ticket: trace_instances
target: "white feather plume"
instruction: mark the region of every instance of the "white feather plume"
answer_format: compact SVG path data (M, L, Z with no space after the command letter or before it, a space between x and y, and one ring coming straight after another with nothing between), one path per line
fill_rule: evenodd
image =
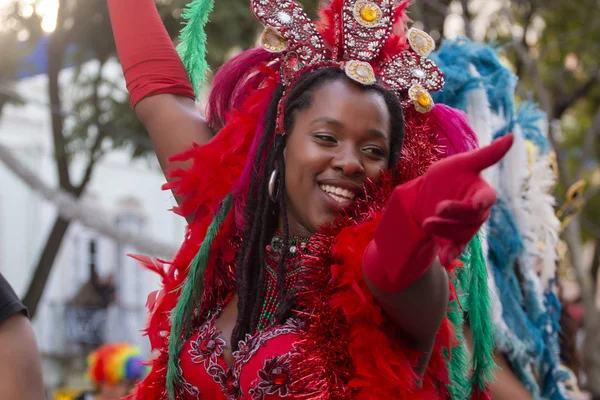
M556 248L559 240L558 235L560 224L554 210L555 199L550 193L554 187L556 178L551 166L551 160L549 155L541 155L536 157L531 167L531 175L524 194L525 207L529 215L530 227L530 234L535 242L530 243L526 248L526 254L533 269L538 274L542 290L547 289L551 280L555 277L557 255Z

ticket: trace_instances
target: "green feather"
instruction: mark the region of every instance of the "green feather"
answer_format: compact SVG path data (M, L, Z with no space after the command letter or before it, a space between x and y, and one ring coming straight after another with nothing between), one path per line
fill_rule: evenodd
M473 352L472 357L473 373L470 379L471 387L477 386L484 392L486 388L486 383L492 379L494 371L496 367L493 360L494 340L493 331L493 325L490 317L491 307L491 300L487 280L487 268L481 245L480 236L476 236L469 244L468 249L470 256L470 276L469 291L467 297L467 306L472 334L473 340Z
M487 271L479 236L476 236L469 244L459 259L464 263L464 267L456 269L452 278L459 300L450 303L447 315L455 330L456 335L461 344L450 351L448 366L451 383L448 387L452 398L462 400L470 398L475 385L485 392L486 382L490 381L495 367L492 356L494 344L492 326L489 316L491 304L487 284ZM473 340L473 355L469 354L464 337L464 316L468 311Z
M447 316L453 326L457 339L460 343L460 345L451 349L449 358L447 351L445 354L448 360L448 367L450 379L450 383L448 386L452 399L457 400L462 400L466 399L470 396L471 390L469 379L471 372L470 359L470 355L465 342L464 333L464 317L466 312L467 294L470 280L469 272L471 260L471 255L468 249L461 255L460 259L463 263L464 267L455 269L451 277L452 284L454 285L458 297L458 301L454 299L449 305Z
M469 365L469 356L468 351L464 342L463 328L464 318L464 311L462 310L458 301L454 300L449 304L449 310L447 315L454 328L457 339L460 341L460 345L450 350L451 357L449 358L448 365L450 379L451 383L448 387L453 399L467 399L470 391L468 377L470 368Z
M166 385L170 400L175 400L175 386L181 383L181 378L179 374L178 360L184 341L190 334L190 324L186 324L192 317L194 311L199 304L203 293L203 277L208 261L212 244L229 212L231 208L231 203L232 195L230 194L223 200L219 212L212 221L207 231L203 242L197 254L191 263L187 278L184 284L177 303L171 314L172 325L169 338L168 351L168 364Z
M193 88L198 98L201 84L206 80L206 73L209 68L206 59L206 52L207 37L204 29L214 5L214 0L194 0L183 9L182 16L186 23L185 27L180 31L180 42L177 49L187 71Z

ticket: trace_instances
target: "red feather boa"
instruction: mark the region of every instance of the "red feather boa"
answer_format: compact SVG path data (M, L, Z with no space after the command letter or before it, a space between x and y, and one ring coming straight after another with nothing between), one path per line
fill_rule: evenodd
M307 270L298 299L299 313L306 322L305 332L297 346L298 354L294 361L295 391L306 394L300 397L315 399L398 399L407 398L438 399L447 397L446 385L449 380L442 349L451 347L454 340L450 324L444 319L421 389L417 386L418 378L413 369L420 354L394 339L394 329L370 294L362 276L362 254L372 235L385 202L396 185L423 174L431 163L441 156L441 150L434 145L435 139L428 129L428 116L407 110L402 160L395 174L384 174L379 185L368 185L365 197L332 225L311 240L311 256L306 259ZM178 212L185 215L195 214L182 247L171 263L138 256L137 260L162 276L163 290L149 296L150 317L146 331L153 349L157 354L151 363L151 372L131 396L136 399L166 399L165 385L168 355L167 351L170 328L169 314L175 306L189 265L199 248L218 203L234 186L242 171L254 132L276 86L274 78L246 99L252 106L231 116L227 125L207 147L195 146L176 159L181 160L193 159L193 166L187 171L179 170L172 173L176 179L164 186L184 200ZM200 316L224 301L235 289L233 265L236 245L229 242L236 230L232 212L215 240L204 278L205 288Z
M171 190L180 200L180 206L173 210L181 216L193 216L193 220L188 226L184 242L171 263L142 256L134 256L145 267L160 274L163 288L160 292L151 293L148 300L149 318L145 332L149 338L152 350L157 355L150 363L151 371L144 381L139 384L131 397L137 399L159 399L166 398L165 386L168 356L168 338L171 327L169 316L176 304L190 264L198 251L219 203L234 187L243 170L256 130L278 84L276 72L264 67L263 72L268 73L259 89L253 90L247 97L242 108L232 112L225 127L205 146L195 145L185 152L173 158L173 161L194 161L188 170L178 169L171 172L169 182L162 187ZM213 245L221 251L211 253L211 259L205 273L205 289L203 305L216 304L217 299L224 300L225 296L235 290L232 267L235 254L228 240L234 234L233 219L230 214ZM220 268L215 268L218 255Z
M362 255L373 234L386 202L395 186L405 180L421 174L437 155L437 150L421 124L423 120L412 116L409 120L404 156L395 179L390 172L384 175L379 185L368 184L364 196L331 226L311 238L309 253L305 260L307 271L298 295L299 316L305 321L304 333L296 348L297 352L292 367L294 378L293 392L302 394L300 398L319 400L334 399L444 399L450 397L446 386L450 383L443 349L448 349L457 344L450 322L445 318L438 333L425 376L420 378L413 370L422 353L410 349L398 339L395 328L375 302L363 278Z

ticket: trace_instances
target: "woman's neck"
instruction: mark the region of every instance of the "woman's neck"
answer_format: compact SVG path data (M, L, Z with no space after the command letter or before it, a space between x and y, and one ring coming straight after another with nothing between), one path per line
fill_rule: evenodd
M309 238L312 236L313 232L312 232L302 225L292 217L288 215L288 219L289 235L293 236L305 238ZM283 224L283 220L284 219L280 218L278 224L278 232L283 233L284 231Z

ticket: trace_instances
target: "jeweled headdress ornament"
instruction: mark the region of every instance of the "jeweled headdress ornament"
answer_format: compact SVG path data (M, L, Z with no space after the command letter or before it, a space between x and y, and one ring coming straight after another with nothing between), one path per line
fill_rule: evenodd
M413 28L399 35L395 30L405 30L403 10L408 2L397 3L393 0L332 0L328 10L321 15L329 21L316 25L310 19L299 4L291 0L251 0L251 7L255 17L266 27L260 39L263 47L270 52L280 54L282 82L286 88L290 88L302 73L326 66L336 66L344 70L349 78L364 85L382 84L397 94L405 107L412 105L420 112L428 112L434 106L430 93L440 90L444 83L443 74L427 56L435 49L435 41L423 31ZM396 41L390 51L386 51L387 43ZM326 25L327 29L317 29Z

